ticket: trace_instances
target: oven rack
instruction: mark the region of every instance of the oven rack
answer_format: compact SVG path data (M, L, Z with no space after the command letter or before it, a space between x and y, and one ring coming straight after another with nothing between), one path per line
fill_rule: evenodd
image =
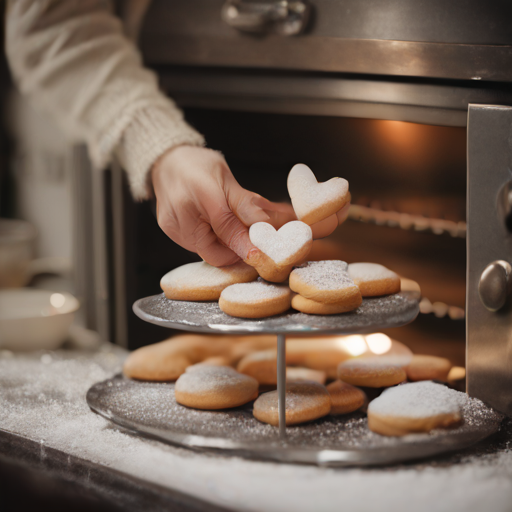
M437 235L441 235L448 234L455 238L466 238L466 233L467 229L466 222L427 217L421 215L384 210L372 207L355 204L351 204L349 211L348 218L355 221L398 228L405 230L412 230L422 232L428 232Z

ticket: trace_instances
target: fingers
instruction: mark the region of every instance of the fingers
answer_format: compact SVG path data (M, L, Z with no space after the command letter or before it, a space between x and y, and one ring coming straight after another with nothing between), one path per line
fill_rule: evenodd
M347 219L350 207L350 203L348 203L337 212L337 213L330 216L323 220L310 226L313 232L313 239L317 239L324 238L328 236L341 224Z
M317 239L324 238L331 234L338 226L338 217L334 214L310 226L312 230L313 234L313 239Z
M226 199L229 207L243 224L246 226L250 226L257 222L269 222L270 217L260 205L260 196L243 188L233 179L226 186Z
M273 205L279 206L279 208L274 210L264 209L269 216L269 223L272 224L275 229L278 229L288 222L292 221L297 220L297 218L291 204L283 203L271 203L272 207Z
M209 224L203 221L198 227L194 233L195 239L195 252L205 261L211 265L218 267L230 265L239 261L240 257L229 248L225 246L221 243Z
M341 224L347 219L349 213L350 207L350 202L349 202L342 208L336 214L338 218L338 223Z
M243 260L247 259L249 253L254 247L249 238L248 228L231 210L227 204L213 212L209 212L209 219L214 232L221 242Z

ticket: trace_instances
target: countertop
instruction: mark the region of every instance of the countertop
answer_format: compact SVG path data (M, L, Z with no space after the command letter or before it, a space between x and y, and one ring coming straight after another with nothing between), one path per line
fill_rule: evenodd
M512 500L512 427L508 420L500 433L476 447L426 462L368 469L339 469L255 461L213 453L197 452L138 437L113 425L90 411L85 401L85 393L92 384L110 377L119 371L126 352L114 346L106 344L94 352L68 350L23 354L0 351L0 451L3 456L72 482L126 510L160 510L164 508L183 510L312 511L338 511L343 508L352 512L374 510L395 512L406 511L510 511Z

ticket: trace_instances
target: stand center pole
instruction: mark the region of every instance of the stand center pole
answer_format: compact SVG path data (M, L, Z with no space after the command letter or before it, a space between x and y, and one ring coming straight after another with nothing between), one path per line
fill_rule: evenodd
M286 419L285 415L286 407L286 338L285 334L278 334L277 339L277 383L278 401L279 423L279 435L281 439L286 438Z

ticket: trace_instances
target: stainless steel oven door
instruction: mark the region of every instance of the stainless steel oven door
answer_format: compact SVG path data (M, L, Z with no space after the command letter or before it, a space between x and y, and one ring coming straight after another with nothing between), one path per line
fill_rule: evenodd
M468 158L467 195L467 287L466 295L467 389L470 396L476 397L508 415L512 415L512 268L510 264L512 260L512 107L485 105L470 105L468 114L467 143Z

